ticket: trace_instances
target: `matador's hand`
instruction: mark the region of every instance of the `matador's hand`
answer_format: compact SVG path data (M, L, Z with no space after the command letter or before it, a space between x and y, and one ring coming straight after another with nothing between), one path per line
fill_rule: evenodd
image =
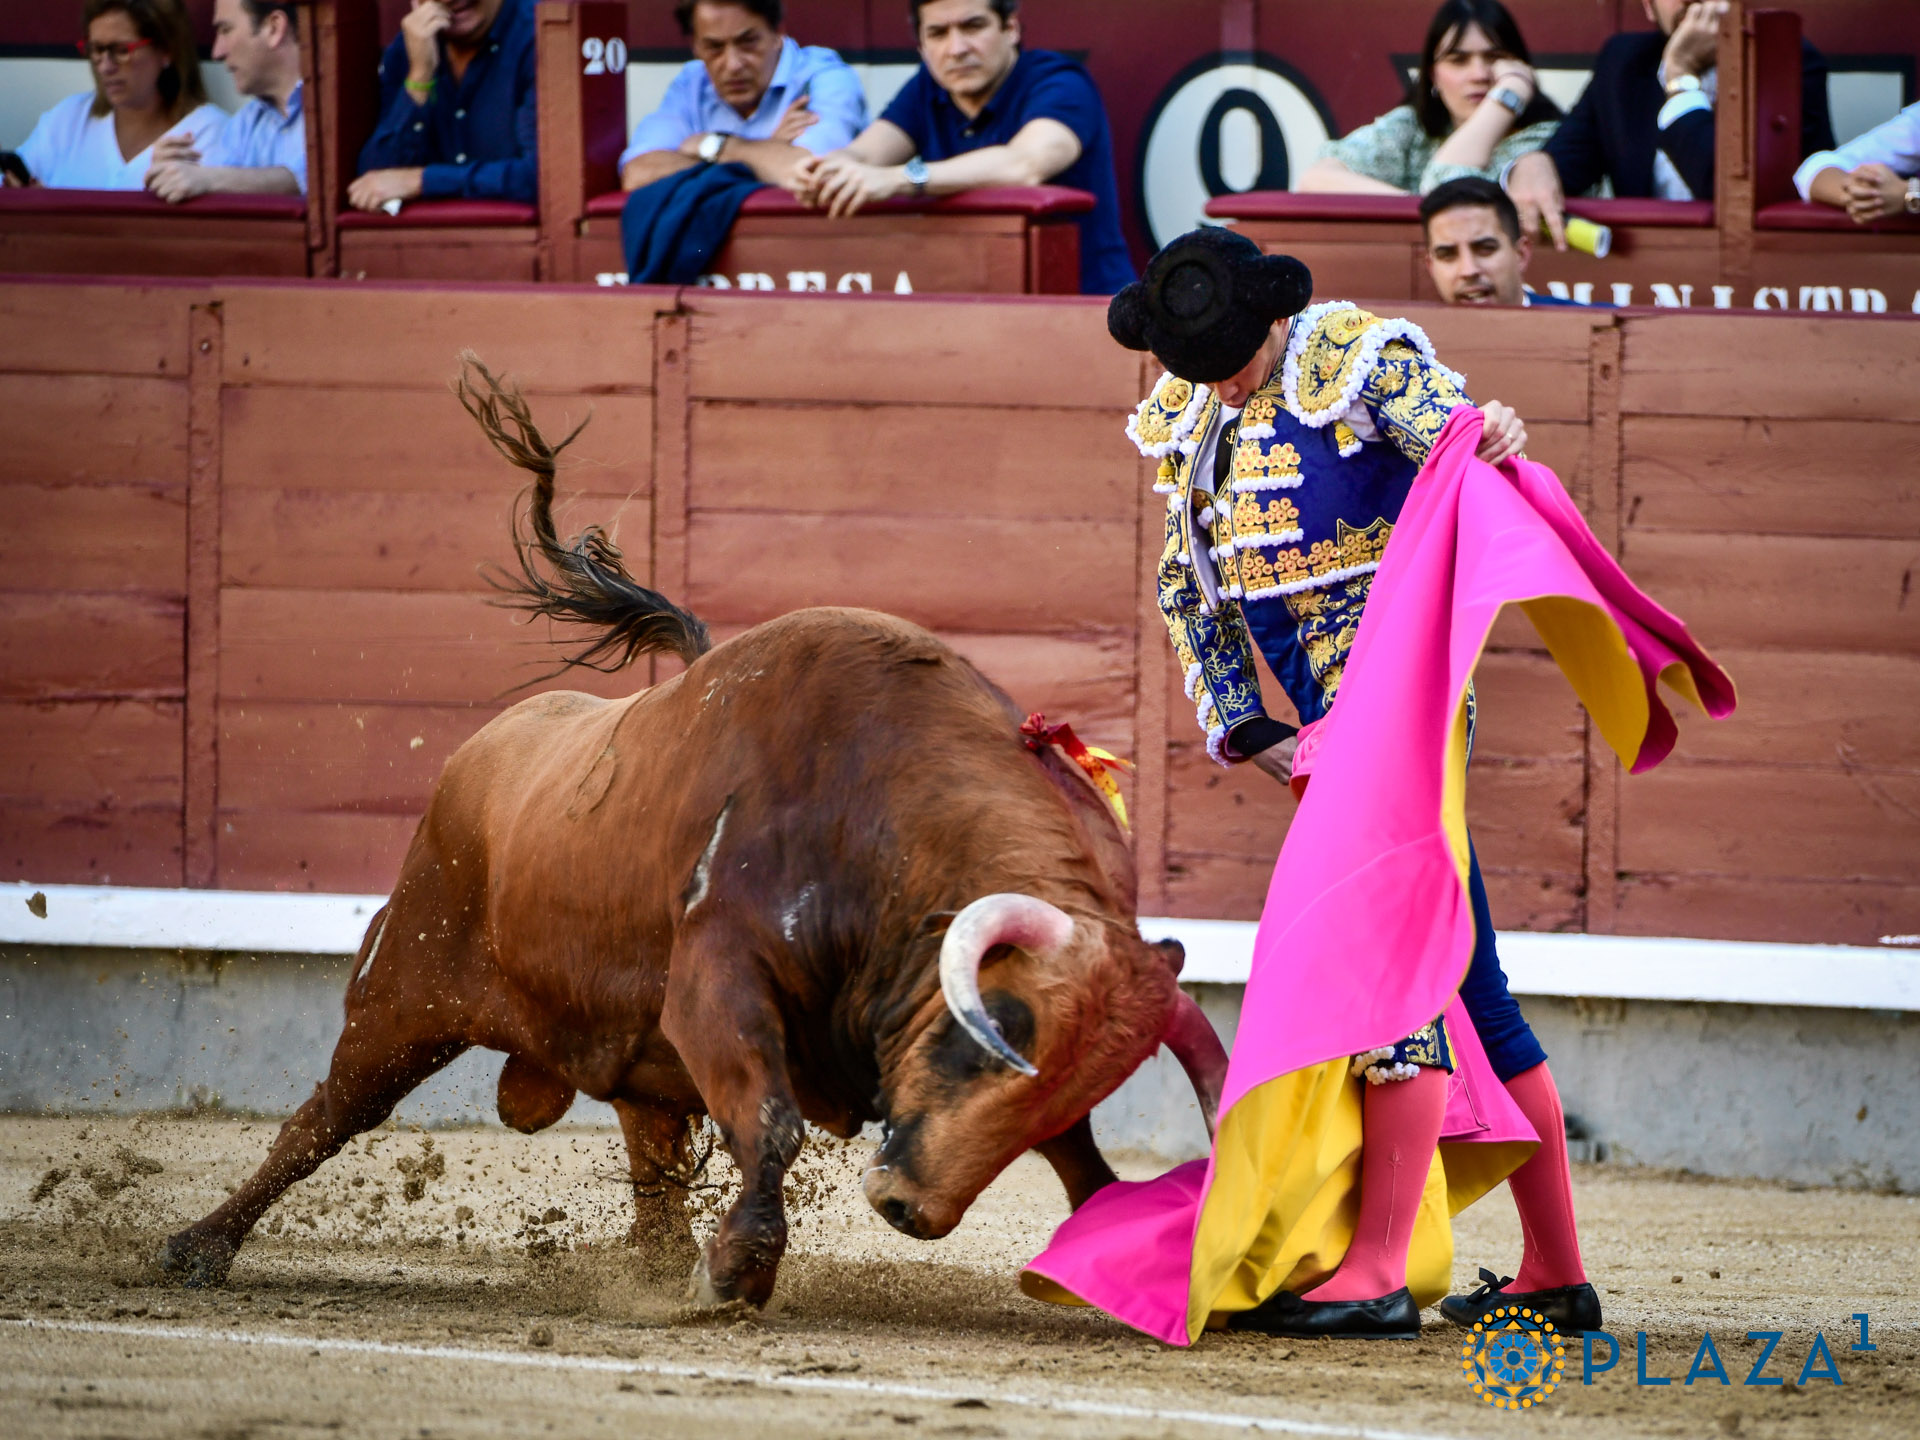
M1523 423L1511 408L1496 401L1490 401L1482 408L1484 419L1483 438L1476 452L1478 458L1488 463L1497 465L1506 459L1519 454L1524 450L1527 434Z
M1286 738L1250 757L1249 762L1284 785L1290 783L1292 772L1292 760L1298 744L1298 736L1294 735Z

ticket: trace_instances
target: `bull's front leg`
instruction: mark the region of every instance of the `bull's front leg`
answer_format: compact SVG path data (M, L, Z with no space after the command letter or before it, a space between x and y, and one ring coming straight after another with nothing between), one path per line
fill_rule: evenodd
M799 1154L804 1138L803 1120L788 1078L784 1026L764 974L745 952L710 932L676 945L661 1026L699 1090L742 1177L741 1189L695 1268L692 1285L694 1300L711 1306L739 1299L762 1307L771 1296L788 1235L782 1192L785 1172Z
M1037 1152L1051 1164L1066 1190L1070 1208L1076 1210L1102 1188L1116 1182L1117 1177L1099 1150L1092 1133L1090 1117L1085 1117L1059 1135L1034 1147Z

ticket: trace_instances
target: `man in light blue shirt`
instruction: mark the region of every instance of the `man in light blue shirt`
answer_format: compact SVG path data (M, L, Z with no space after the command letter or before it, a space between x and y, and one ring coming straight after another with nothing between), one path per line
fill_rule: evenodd
M781 0L681 0L674 13L696 56L674 77L659 108L641 121L620 161L623 188L633 191L693 165L727 162L747 165L762 182L793 190L801 161L848 145L868 123L864 93L857 74L830 48L801 46L784 34Z
M215 0L213 57L226 63L239 92L249 97L202 152L197 152L189 137L167 137L156 143L153 163L146 177L146 187L161 198L175 203L206 193L305 194L307 176L307 148L297 27L292 5L265 0Z
M1902 214L1920 216L1920 104L1908 106L1885 123L1834 149L1810 154L1794 174L1794 182L1803 199L1845 209L1856 223L1864 225Z

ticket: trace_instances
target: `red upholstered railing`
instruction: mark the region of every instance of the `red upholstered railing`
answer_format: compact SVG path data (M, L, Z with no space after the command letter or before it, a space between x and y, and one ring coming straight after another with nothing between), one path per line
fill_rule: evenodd
M342 211L337 223L341 229L356 229L450 227L491 227L534 226L538 224L538 212L535 206L516 202L458 199L454 200L423 200L405 204L397 217L383 212Z
M144 218L243 218L299 220L306 215L306 202L301 196L224 194L203 196L177 204L169 204L144 191L99 191L41 187L23 188L0 188L0 213L69 216L136 216Z
M1920 217L1898 216L1881 220L1865 226L1855 224L1844 211L1827 205L1796 201L1763 206L1755 216L1756 229L1830 232L1835 233L1920 233Z
M862 214L924 213L938 215L1012 214L1039 220L1067 219L1091 211L1096 202L1092 193L1067 187L1040 186L1036 187L988 187L929 200L893 199L868 207ZM742 216L816 216L820 213L804 205L785 190L770 186L751 193L741 208ZM586 206L587 216L618 216L625 202L626 193L617 191L593 197Z
M1212 218L1246 220L1350 221L1415 221L1418 217L1419 196L1251 191L1216 197L1207 203L1206 212ZM1567 202L1570 213L1611 226L1704 227L1713 225L1714 211L1711 202L1640 199L1575 199Z

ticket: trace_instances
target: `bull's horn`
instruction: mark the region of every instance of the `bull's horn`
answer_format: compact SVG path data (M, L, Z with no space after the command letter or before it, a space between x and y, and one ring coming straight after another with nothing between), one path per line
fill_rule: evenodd
M1220 1039L1195 1000L1183 991L1178 991L1175 1007L1162 1040L1182 1065L1194 1087L1210 1137L1215 1133L1228 1058Z
M940 955L940 980L945 1003L957 1022L983 1048L1010 1067L1030 1078L1039 1072L1008 1043L984 1007L979 986L979 969L983 956L997 944L1013 944L1032 951L1051 951L1067 943L1075 923L1064 911L1034 897L1016 893L999 893L977 899L958 913L946 932Z

